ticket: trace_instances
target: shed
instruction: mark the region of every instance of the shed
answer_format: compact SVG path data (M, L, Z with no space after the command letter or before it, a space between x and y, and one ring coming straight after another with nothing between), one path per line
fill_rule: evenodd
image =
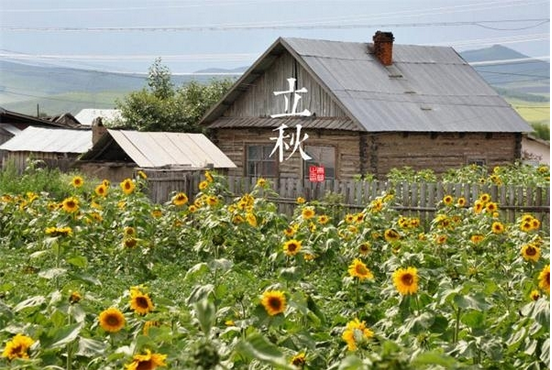
M31 127L25 129L15 136L0 146L0 150L6 153L2 164L4 168L9 162L13 162L18 172L23 172L27 165L28 159L41 160L49 167L56 167L62 170L67 170L79 155L90 149L92 145L92 132L89 130L78 130L38 127Z
M499 96L452 47L443 47L394 44L393 33L377 31L371 43L348 42L294 38L278 38L202 118L201 124L210 129L212 140L238 165L229 175L282 178L308 178L312 168L324 168L325 179L347 179L366 174L383 177L393 168L407 166L417 169L429 168L438 173L470 163L479 163L491 166L509 163L521 158L522 133L533 130L503 98Z
M90 150L79 159L79 167L85 171L98 177L105 178L115 181L119 181L131 176L137 167L149 171L161 169L171 171L194 170L206 168L213 168L223 172L228 169L237 167L226 155L203 134L193 133L158 132L144 132L124 130L115 130L107 129Z

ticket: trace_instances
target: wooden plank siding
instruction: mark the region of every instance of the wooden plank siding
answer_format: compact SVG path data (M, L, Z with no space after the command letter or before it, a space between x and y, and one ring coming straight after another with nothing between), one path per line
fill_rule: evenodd
M297 79L297 89L305 87L308 92L302 95L297 111L301 111L306 108L320 117L346 117L345 113L301 65L287 52L278 57L270 69L256 79L253 84L224 112L224 117L264 117L285 112L285 101L283 97L275 98L274 91L285 91L289 89L287 79L292 77Z

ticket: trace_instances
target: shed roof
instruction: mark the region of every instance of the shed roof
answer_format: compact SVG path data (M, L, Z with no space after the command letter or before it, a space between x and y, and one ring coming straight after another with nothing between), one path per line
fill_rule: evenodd
M211 163L216 168L235 168L236 166L222 151L203 134L195 133L155 132L145 132L122 130L109 130L90 151L80 158L84 160L98 159L102 151L114 141L139 167L147 168L170 167L178 167L182 166L196 168L204 167Z
M0 146L0 150L13 151L47 152L62 153L83 153L90 149L92 145L92 132L90 131L65 129L47 128L36 127L30 126Z
M264 73L282 53L290 53L310 74L355 123L361 131L375 132L394 131L447 132L529 132L533 130L498 93L451 47L405 45L393 44L393 65L383 66L372 53L373 43L346 42L292 38L279 38L244 74L231 89L202 119L202 123L209 124L220 118L228 106L234 102L260 74Z

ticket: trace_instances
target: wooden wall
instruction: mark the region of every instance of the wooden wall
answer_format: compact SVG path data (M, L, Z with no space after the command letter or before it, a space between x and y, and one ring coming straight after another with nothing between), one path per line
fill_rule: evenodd
M322 130L303 130L310 136L304 144L319 146L334 146L336 155L336 179L349 179L360 174L370 173L381 179L393 168L409 166L416 170L431 169L440 174L451 168L457 168L478 160L484 160L486 165L491 167L511 163L519 157L518 148L518 135L511 133L438 133L364 133ZM272 145L276 142L269 140L276 135L271 129L219 129L216 133L215 143L239 168L229 170L229 176L244 176L245 145ZM302 178L302 159L297 151L291 158L279 164L280 178Z
M288 53L283 53L274 63L271 68L258 78L254 82L233 104L223 115L229 117L264 117L285 112L285 100L283 96L275 96L274 91L285 91L289 89L287 79L292 77L297 79L297 88L306 88L308 92L300 94L301 98L297 109L298 113L306 109L320 117L342 117L347 116L344 112L300 64Z
M18 173L22 173L28 165L28 159L38 160L42 161L36 166L40 167L57 168L64 172L69 171L72 165L75 161L78 154L54 153L40 152L18 151L12 152L10 151L5 153L1 167L5 168L9 164L13 164L18 172Z

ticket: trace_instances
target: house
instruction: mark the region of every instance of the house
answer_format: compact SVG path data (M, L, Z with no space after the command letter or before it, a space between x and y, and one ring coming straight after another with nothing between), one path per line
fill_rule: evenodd
M541 164L550 165L550 145L549 141L542 140L532 135L524 135L522 142L522 160L526 163L534 164L536 165Z
M233 162L203 134L164 132L145 132L107 129L100 124L92 127L94 144L91 150L81 156L77 165L84 172L99 178L104 178L114 181L120 181L128 177L132 177L136 169L142 169L148 172L153 170L178 171L189 171L208 168L213 168L223 172L227 169L236 167Z
M209 129L212 140L238 167L229 171L229 175L280 178L312 178L313 172L323 174L322 179L350 179L357 175L372 174L381 179L393 168L409 166L415 169L429 168L440 174L452 167L475 163L491 166L509 163L521 158L522 133L532 131L531 127L499 96L452 47L442 47L394 44L393 33L377 31L371 43L346 42L292 38L278 38L204 116L200 123Z
M38 160L42 161L45 166L58 168L65 171L69 169L78 156L90 149L92 145L92 134L91 130L81 130L29 126L18 134L0 146L0 151L6 153L1 167L5 168L8 163L13 163L20 174L27 167L29 159Z
M77 113L75 117L82 125L91 126L93 122L97 117L101 118L104 123L110 121L118 120L122 118L120 110L116 109L104 109L86 108Z

